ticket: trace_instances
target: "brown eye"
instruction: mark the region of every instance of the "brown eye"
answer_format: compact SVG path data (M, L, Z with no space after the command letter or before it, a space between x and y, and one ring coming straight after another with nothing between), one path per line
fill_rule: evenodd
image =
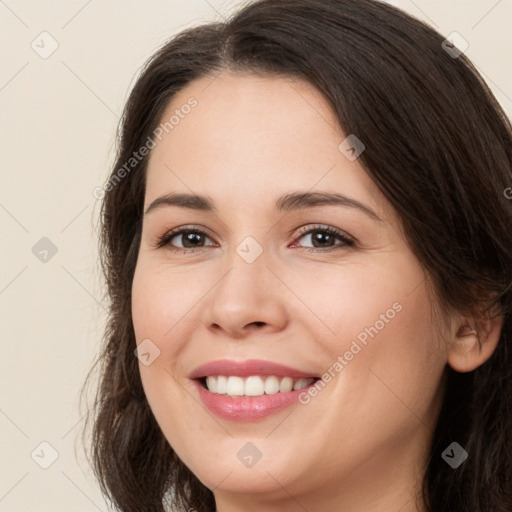
M204 243L205 239L211 239L203 230L188 228L180 228L167 233L158 239L155 245L158 249L167 245L171 250L189 249L193 250L205 247ZM170 243L175 239L180 240L181 245L176 245L176 243Z
M328 226L315 226L301 233L297 239L305 238L313 244L313 248L303 247L307 250L319 251L322 252L322 248L328 250L337 248L350 247L355 245L354 241L344 233L338 230ZM336 240L341 240L341 244L334 245Z

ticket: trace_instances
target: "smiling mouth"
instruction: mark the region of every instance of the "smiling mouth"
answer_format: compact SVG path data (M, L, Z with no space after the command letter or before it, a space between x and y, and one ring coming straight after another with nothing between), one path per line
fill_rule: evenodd
M196 379L204 389L214 394L235 397L260 396L287 393L304 389L316 383L321 378L296 378L272 376L261 376L256 375L248 377L228 376L213 376L203 377Z

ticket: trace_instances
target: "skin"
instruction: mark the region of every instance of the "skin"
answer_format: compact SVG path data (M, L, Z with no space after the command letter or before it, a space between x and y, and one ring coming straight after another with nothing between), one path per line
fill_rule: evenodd
M236 74L226 70L219 76L196 79L172 99L162 119L168 118L192 96L199 102L151 151L145 195L145 210L154 199L170 192L196 193L210 197L217 208L216 214L174 206L158 208L144 216L142 238L132 289L132 312L137 344L148 337L161 353L149 366L138 363L146 396L166 439L199 480L214 492L218 512L252 511L285 512L322 510L326 512L423 511L416 499L425 467L425 459L441 403L441 378L447 363L459 371L472 371L491 355L499 338L500 320L480 324L478 319L453 314L443 322L433 321L429 285L423 269L403 237L398 216L358 162L347 159L337 147L346 138L323 96L307 82L252 74ZM266 359L319 374L329 369L366 327L372 326L397 302L401 308L309 403L294 405L268 417L252 422L226 421L211 415L203 406L187 374L201 364L218 359ZM316 206L285 213L274 210L278 196L296 191L339 192L371 208L382 221L376 221L358 209L339 205ZM335 236L324 248L298 229L319 224L339 229L356 240L354 247L347 246ZM208 232L196 245L201 249L182 248L188 241L179 234L165 247L155 248L155 241L172 229L184 226ZM250 235L264 250L250 265L236 253L237 246ZM247 442L253 443L263 456L251 469L243 465L236 454ZM478 328L480 339L470 331L470 327Z

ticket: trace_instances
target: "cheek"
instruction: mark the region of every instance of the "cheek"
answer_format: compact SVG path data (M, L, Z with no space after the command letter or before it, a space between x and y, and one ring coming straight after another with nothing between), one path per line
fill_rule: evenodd
M186 285L190 278L176 270L165 270L165 266L150 264L142 260L136 269L132 285L132 317L137 345L148 338L158 348L158 356L148 365L139 362L139 370L145 395L156 420L170 444L175 444L179 447L187 444L186 433L195 430L194 420L198 414L196 402L187 400L188 394L183 392L182 384L178 383L173 376L182 372L179 367L180 355L185 348L187 336L182 330L187 321L191 307L201 298L197 290L194 294L194 288Z
M321 340L328 353L334 356L341 354L350 349L352 341L357 341L362 348L370 347L371 342L383 338L399 326L406 331L406 324L413 328L425 323L426 318L418 318L408 323L407 318L423 312L425 304L414 303L413 297L410 293L411 286L391 265L380 265L345 265L341 268L329 266L314 273L304 272L300 278L293 281L293 290L296 296L303 298L310 312L314 314L316 320L309 315L304 316L304 307L300 316L294 311L295 319L308 318L306 326L318 334L325 330L325 334ZM399 342L402 338L398 336L389 337L395 342ZM298 301L290 295L290 304Z
M354 409L360 413L360 417L370 419L370 424L376 425L383 421L389 424L389 431L399 435L406 432L413 426L421 422L425 424L435 417L440 382L446 359L442 346L442 341L438 339L431 322L430 305L426 290L422 288L409 295L393 295L398 299L390 305L390 300L377 300L373 303L368 303L368 308L373 314L365 316L366 322L362 325L353 325L351 336L345 339L351 339L351 347L346 348L345 355L352 358L347 367L344 395L351 401ZM351 355L352 351L357 351L356 355ZM364 404L358 400L363 399Z
M183 327L186 326L192 312L193 305L197 303L198 298L192 287L186 285L186 278L177 271L165 271L161 265L146 264L143 260L136 269L132 285L132 318L136 342L141 347L139 350L150 353L150 364L144 364L144 359L139 362L140 375L146 396L154 411L159 411L156 419L166 418L168 412L160 403L166 397L176 396L177 384L172 375L180 374L180 355L185 350L189 336L183 332Z
M323 366L333 377L330 384L341 401L362 420L366 421L371 417L371 424L394 413L397 428L415 420L414 415L422 417L428 414L438 391L440 379L446 363L446 354L432 321L430 298L421 269L410 261L394 266L366 267L363 272L339 272L339 279L331 279L328 285L322 279L315 295L309 295L314 310L321 311L321 321L329 327L331 333L317 339L322 345L322 353L327 355Z
M193 273L181 271L177 268L169 268L164 265L150 264L143 261L136 268L132 286L132 316L137 342L148 337L162 340L167 339L182 319L191 313L193 308L201 299L205 292L201 290L199 285L195 285Z

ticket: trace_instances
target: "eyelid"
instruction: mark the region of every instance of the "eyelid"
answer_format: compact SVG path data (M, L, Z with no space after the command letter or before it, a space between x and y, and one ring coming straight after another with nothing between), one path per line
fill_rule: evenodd
M203 226L202 225L190 225L185 225L174 228L167 231L162 235L157 236L155 241L152 245L156 248L159 248L168 245L170 240L171 239L187 231L197 232L205 235L209 238L213 240L214 238L211 234L210 230ZM191 248L173 247L173 249L180 250L191 251L204 249L200 247L195 249Z
M356 239L342 230L329 225L318 224L314 225L311 224L306 226L297 233L292 243L291 247L297 246L297 241L304 236L311 234L316 231L328 233L342 242L330 247L308 247L298 246L297 249L308 253L322 254L342 251L356 247Z
M356 239L344 231L340 229L330 225L324 224L307 224L299 229L295 238L296 239L300 238L306 234L316 231L323 231L328 232L342 239L346 239L347 242L355 243Z

